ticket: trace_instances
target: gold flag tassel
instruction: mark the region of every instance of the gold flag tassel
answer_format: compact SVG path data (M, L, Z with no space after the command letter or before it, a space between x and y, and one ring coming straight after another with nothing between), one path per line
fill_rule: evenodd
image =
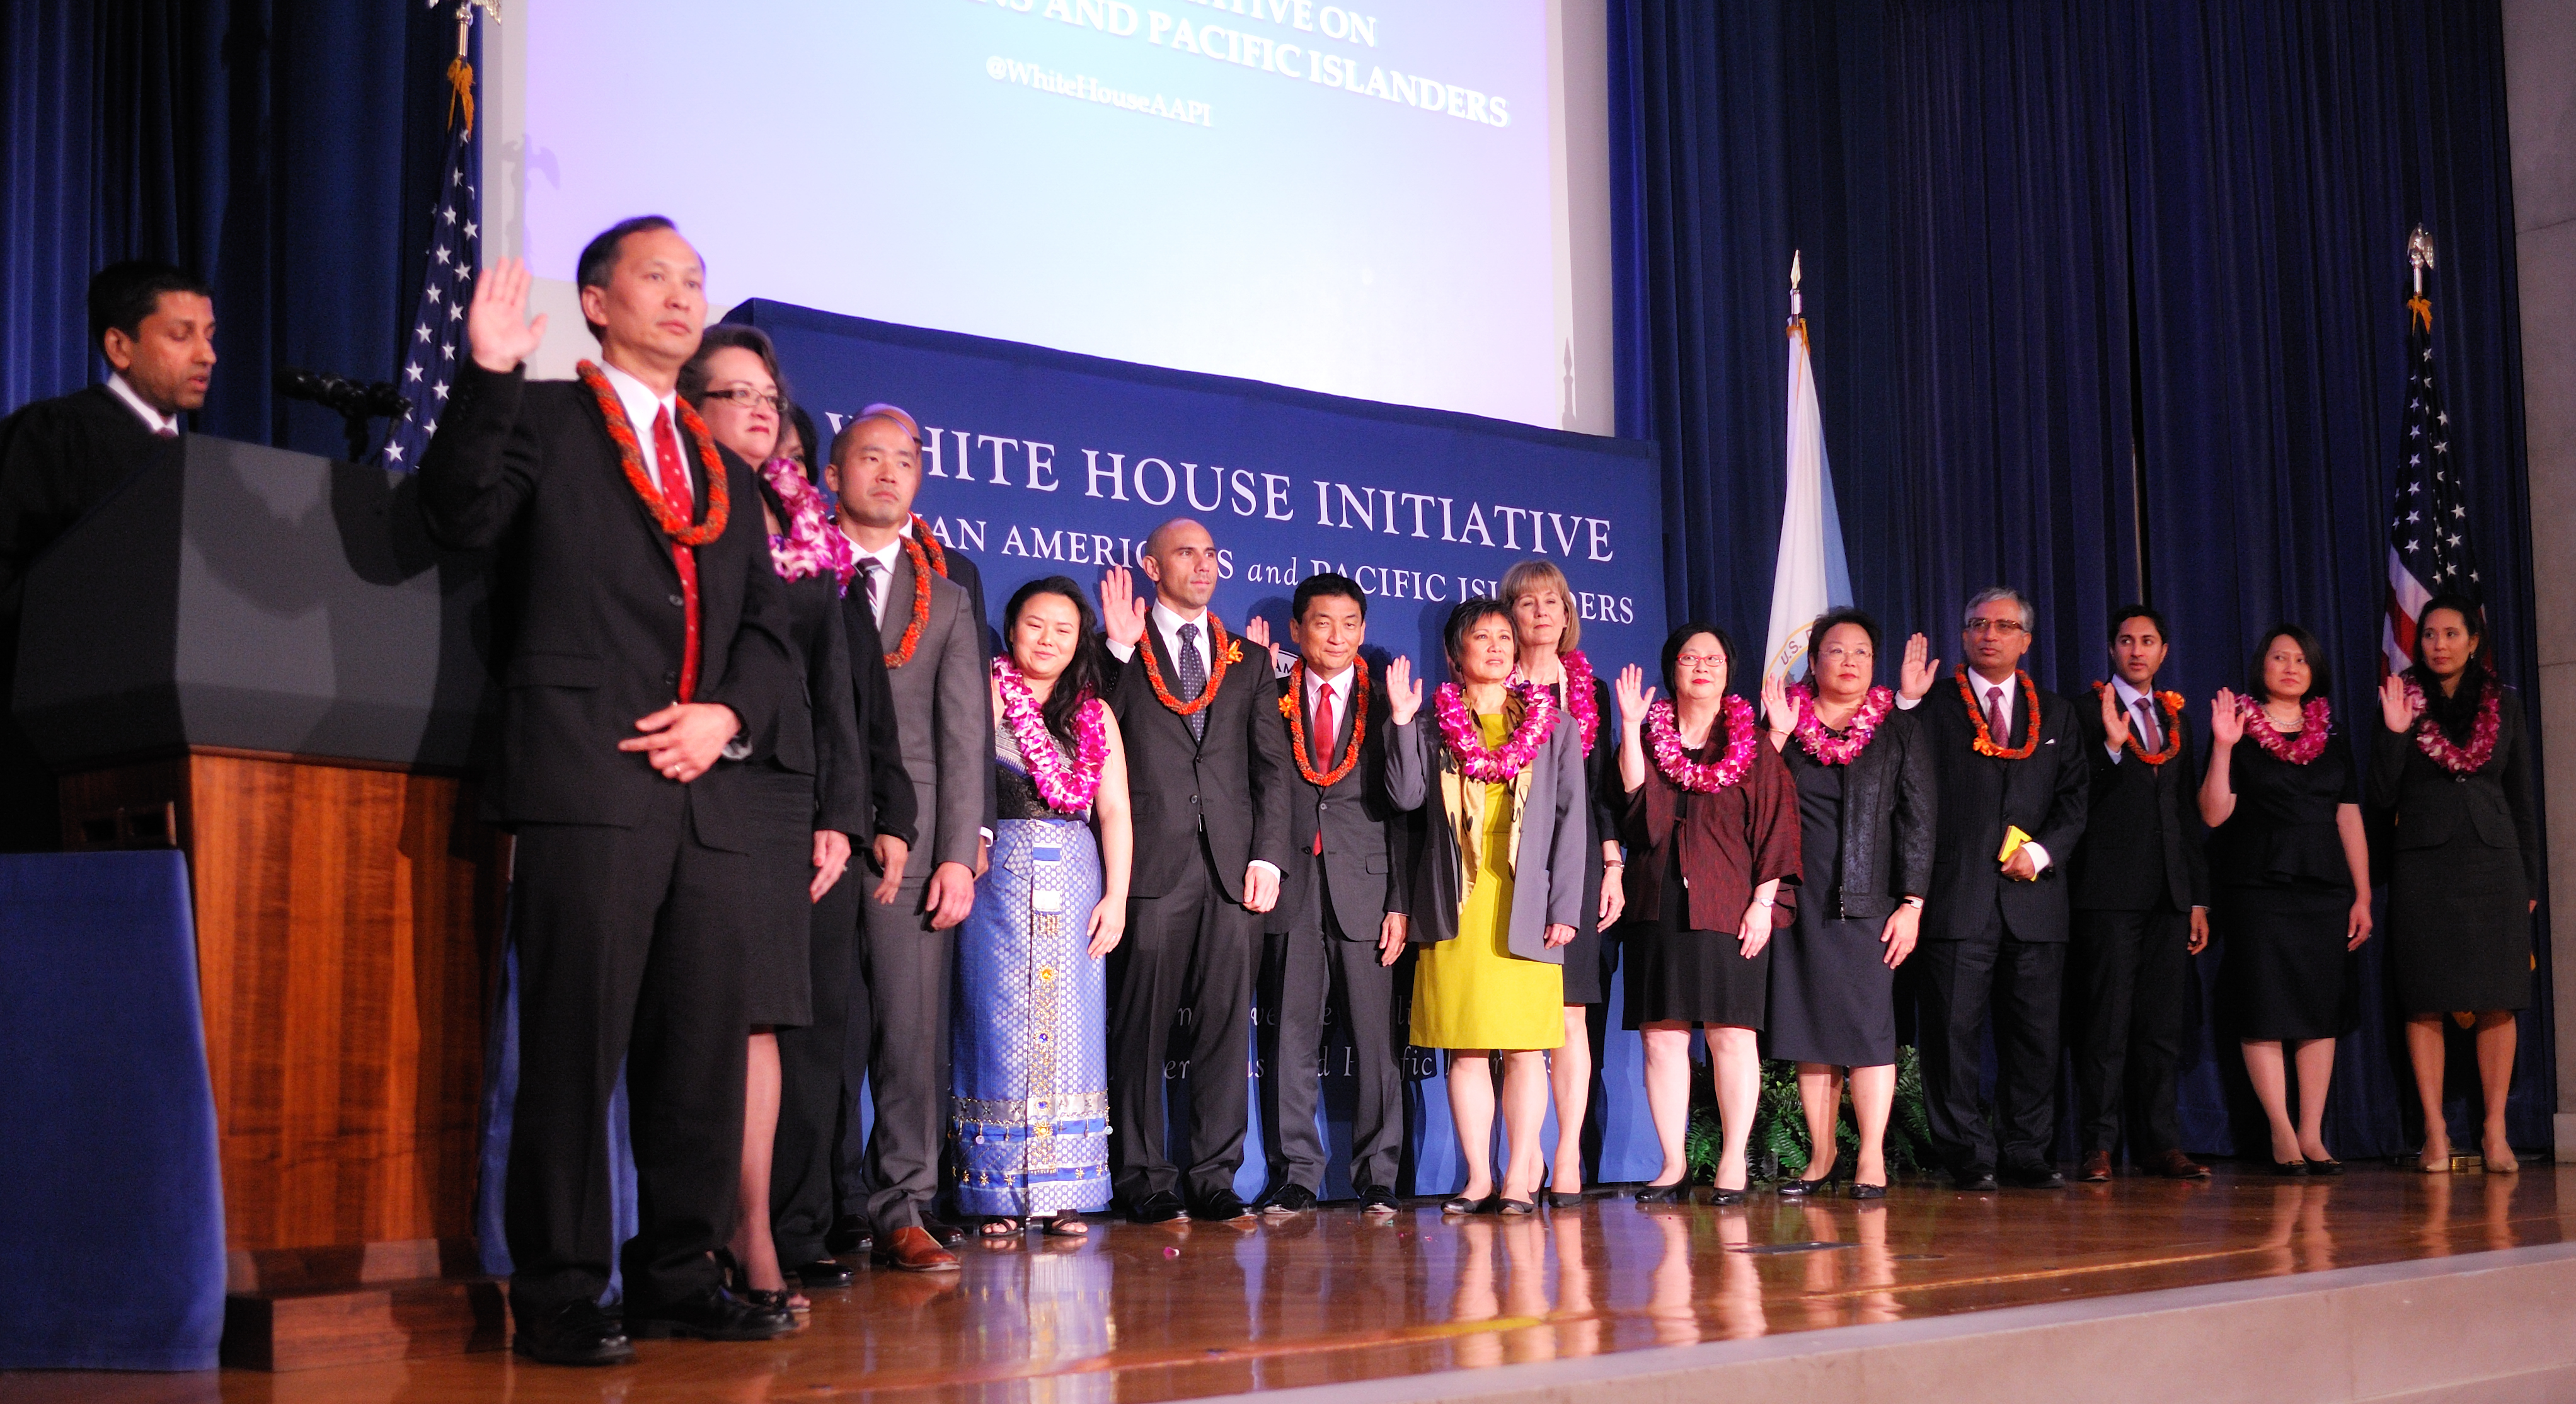
M451 60L446 75L452 89L448 123L453 128L461 106L466 135L470 136L475 116L475 100L473 92L474 74L471 66L463 56Z

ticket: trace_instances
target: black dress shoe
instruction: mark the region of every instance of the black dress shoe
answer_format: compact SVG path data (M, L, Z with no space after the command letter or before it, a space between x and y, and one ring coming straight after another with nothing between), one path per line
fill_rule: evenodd
M2061 1172L2046 1163L2005 1168L2000 1174L2001 1183L2017 1188L2038 1189L2057 1189L2065 1187L2066 1181Z
M964 1242L971 1235L965 1227L932 1217L924 1217L920 1225L942 1248L953 1248Z
M866 1253L872 1246L873 1235L868 1220L854 1214L845 1214L837 1218L825 1239L826 1252L836 1255L848 1253Z
M1820 1177L1816 1179L1794 1178L1780 1182L1775 1191L1778 1197L1786 1199L1798 1199L1831 1193L1829 1179Z
M1992 1192L1999 1188L1997 1176L1991 1168L1969 1167L1952 1172L1957 1189L1968 1192Z
M1285 1216L1305 1213L1314 1209L1318 1200L1314 1192L1292 1181L1265 1199L1261 1212L1267 1215Z
M1396 1192L1391 1187L1373 1186L1363 1190L1360 1195L1361 1210L1367 1213L1394 1212L1398 1207Z
M644 1339L686 1338L722 1341L756 1341L773 1339L790 1333L796 1328L792 1313L782 1307L758 1307L719 1287L711 1287L648 1312L629 1312L631 1334Z
M804 1288L827 1289L846 1287L854 1282L855 1274L853 1269L833 1259L826 1258L789 1268L785 1274Z
M1177 1194L1167 1191L1159 1191L1129 1205L1129 1221L1138 1224L1156 1224L1189 1219L1189 1215Z
M571 1366L608 1366L632 1362L635 1353L619 1317L588 1301L578 1301L532 1319L521 1321L513 1339L514 1353L540 1363Z
M2339 1176L2344 1172L2343 1162L2329 1158L2314 1158L2306 1161L2310 1176L2328 1177Z
M2271 1162L2272 1171L2276 1176L2287 1177L2304 1177L2310 1173L2310 1164L2303 1159L2284 1161L2275 1160Z
M1190 1211L1191 1218L1196 1221L1223 1223L1253 1218L1253 1211L1232 1190L1222 1190L1206 1197Z
M1679 1204L1685 1202L1689 1191L1688 1180L1663 1185L1649 1184L1639 1186L1633 1196L1637 1203L1645 1205Z

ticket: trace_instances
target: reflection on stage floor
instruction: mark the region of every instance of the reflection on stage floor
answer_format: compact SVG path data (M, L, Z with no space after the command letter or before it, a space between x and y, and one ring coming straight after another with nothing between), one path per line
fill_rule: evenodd
M2232 1165L2200 1184L2123 1177L2107 1185L1977 1195L1901 1182L1886 1201L1784 1201L1758 1191L1749 1207L1650 1209L1613 1197L1523 1220L1443 1218L1431 1203L1373 1223L1347 1207L1250 1225L1097 1225L1090 1242L966 1243L963 1272L925 1277L865 1269L851 1290L817 1293L810 1327L765 1346L641 1342L635 1366L591 1372L531 1367L497 1354L271 1376L225 1371L218 1382L223 1399L325 1404L346 1400L761 1400L1152 1401L1622 1352L2551 1243L2576 1238L2576 1172L2535 1164L2517 1176L2429 1175L2363 1166L2338 1179L2286 1179ZM92 1376L15 1376L16 1385L61 1385L63 1399L188 1398L182 1381Z

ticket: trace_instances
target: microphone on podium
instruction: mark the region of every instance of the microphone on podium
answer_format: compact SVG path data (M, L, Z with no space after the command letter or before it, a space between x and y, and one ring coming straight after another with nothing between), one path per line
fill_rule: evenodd
M348 438L350 462L364 461L369 437L368 420L378 417L399 418L413 407L392 382L358 382L331 373L311 371L291 366L279 366L272 380L273 389L282 397L314 403L341 415Z

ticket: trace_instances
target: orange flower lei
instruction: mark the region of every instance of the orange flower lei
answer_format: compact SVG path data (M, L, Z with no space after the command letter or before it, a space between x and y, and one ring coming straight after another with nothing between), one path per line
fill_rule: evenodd
M2185 700L2178 692L2164 691L2153 695L2165 714L2165 742L2159 753L2148 754L2138 746L2134 728L2125 748L2147 765L2159 766L2173 759L2179 752L2181 744L2181 718ZM2090 685L2097 696L2108 687L2107 683L2096 681Z
M947 574L945 555L926 521L915 513L912 533L901 538L915 571L915 583L909 621L896 649L884 653L884 665L891 669L907 664L913 657L929 614L932 591L930 577L934 572L944 578Z
M1364 658L1354 660L1356 675L1351 706L1353 717L1353 734L1340 762L1333 770L1320 774L1313 768L1301 703L1304 662L1292 665L1288 687L1279 700L1279 708L1291 731L1293 759L1302 778L1320 789L1327 789L1348 776L1356 765L1365 734L1369 684L1368 668Z
M1962 666L1955 674L1957 685L1975 728L1973 747L1978 754L1999 759L2019 759L2031 756L2040 742L2041 721L2035 685L2025 670L2016 669L2015 680L2025 706L2028 725L2025 740L2018 748L2006 749L1992 738L1986 718L1968 682L1968 670Z
M595 395L630 487L647 506L663 533L678 546L696 548L720 538L730 518L729 479L710 433L702 419L685 400L677 401L678 421L697 447L709 507L704 521L693 525L667 501L644 469L640 442L616 392L597 365L585 359L576 366L579 379Z
M1161 674L1149 639L1139 641L1138 651L1143 659L1152 690L1162 705L1184 718L1193 715L1207 708L1218 692L1228 665L1242 660L1240 640L1230 640L1220 622L1211 610L1207 615L1214 661L1204 688L1198 698L1187 704L1180 702L1168 689Z

